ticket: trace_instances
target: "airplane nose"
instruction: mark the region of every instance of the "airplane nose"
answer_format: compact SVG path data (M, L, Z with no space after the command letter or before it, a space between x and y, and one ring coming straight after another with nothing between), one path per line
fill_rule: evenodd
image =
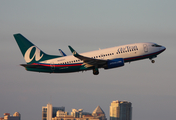
M166 49L167 48L163 46L163 50L165 51Z
M166 47L162 46L161 50L164 51L166 50Z

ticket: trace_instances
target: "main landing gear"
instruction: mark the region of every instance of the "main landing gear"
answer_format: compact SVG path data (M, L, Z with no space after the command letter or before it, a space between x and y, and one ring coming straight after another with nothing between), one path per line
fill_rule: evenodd
M155 60L151 60L152 63L155 63Z
M94 68L93 70L93 74L96 75L100 74L99 73L99 72L98 68Z

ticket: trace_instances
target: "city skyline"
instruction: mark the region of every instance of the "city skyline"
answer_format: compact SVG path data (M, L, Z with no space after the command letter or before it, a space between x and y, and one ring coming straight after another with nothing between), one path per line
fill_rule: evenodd
M69 116L69 112L65 111L65 107L53 107L52 104L48 103L47 105L42 107L42 120L62 120L62 119L66 120L69 119L67 120L74 119L72 120L79 119L77 120L81 119L90 120L94 119L101 120L107 120L105 113L100 106L99 107L98 105L92 113L83 111L83 109L78 109L78 110L73 108L71 113Z
M0 117L0 120L21 120L21 114L18 112L16 112L12 115L9 114L11 113L4 113L4 117Z
M104 0L87 0L83 1L79 0L71 1L33 1L22 1L18 0L12 1L7 1L3 0L0 5L0 53L1 57L0 64L0 93L1 97L0 106L1 106L0 113L2 115L6 112L13 113L17 111L20 112L22 120L41 119L41 107L50 102L53 106L62 105L70 111L73 108L84 108L84 111L93 111L95 107L99 105L103 109L106 114L107 119L109 119L109 106L112 100L127 100L133 103L133 120L146 120L150 119L154 120L171 119L175 119L175 102L176 96L174 92L176 89L175 84L176 72L176 66L175 62L176 58L175 50L176 40L176 23L175 25L176 17L176 1L170 0L152 0L146 1L132 0L122 1L112 0L108 1ZM97 76L93 76L91 71L66 74L48 74L28 72L18 64L26 64L13 37L17 33L21 33L34 43L40 48L48 54L60 55L58 49L62 49L67 55L72 55L67 45L70 45L80 53L116 46L132 43L149 42L154 42L164 46L168 49L156 58L154 65L148 60L144 60L125 64L125 67L120 68L116 68L112 70L104 70L100 69L100 74Z

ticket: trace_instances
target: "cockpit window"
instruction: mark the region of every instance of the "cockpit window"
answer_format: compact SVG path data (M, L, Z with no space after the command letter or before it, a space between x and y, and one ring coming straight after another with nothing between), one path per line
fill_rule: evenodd
M154 47L161 47L163 46L156 44L151 45Z

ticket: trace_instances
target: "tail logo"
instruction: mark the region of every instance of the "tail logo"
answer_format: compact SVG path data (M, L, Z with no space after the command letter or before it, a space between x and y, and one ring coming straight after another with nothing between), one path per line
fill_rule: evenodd
M35 60L38 61L43 57L43 53L40 57L40 53L41 51L35 46L31 46L26 52L24 56L24 58L27 63L31 62L34 58L35 56ZM33 58L30 58L30 54L33 48L35 48L35 51L33 56L31 57Z
M75 51L73 51L73 55L76 55L78 53Z

